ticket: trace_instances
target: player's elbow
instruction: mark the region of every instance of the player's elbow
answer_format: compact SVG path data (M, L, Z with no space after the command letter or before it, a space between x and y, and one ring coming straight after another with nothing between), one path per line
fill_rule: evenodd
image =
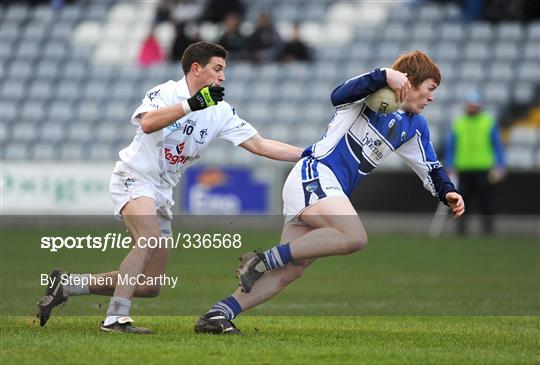
M145 134L149 134L155 132L155 128L153 123L152 122L151 118L147 114L141 118L141 122L140 125L142 130Z

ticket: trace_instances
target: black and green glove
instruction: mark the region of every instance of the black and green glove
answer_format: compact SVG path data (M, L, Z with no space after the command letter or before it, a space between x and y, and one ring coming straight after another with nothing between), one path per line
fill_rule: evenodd
M220 86L209 85L202 88L192 97L187 100L191 111L195 111L204 109L208 107L216 105L219 101L223 101L224 92L224 88Z

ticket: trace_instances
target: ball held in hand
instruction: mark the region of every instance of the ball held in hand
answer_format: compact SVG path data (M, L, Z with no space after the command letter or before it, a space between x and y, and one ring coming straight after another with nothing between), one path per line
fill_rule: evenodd
M383 87L370 95L366 98L365 102L368 107L372 110L380 114L391 113L397 111L401 107L402 103L399 102L397 97L395 93L391 88L387 87Z

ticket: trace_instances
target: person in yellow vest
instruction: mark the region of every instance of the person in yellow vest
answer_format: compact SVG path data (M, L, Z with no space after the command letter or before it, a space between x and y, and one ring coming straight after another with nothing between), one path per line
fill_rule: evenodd
M494 208L493 185L503 179L505 174L505 166L503 146L501 140L499 127L491 114L483 110L484 103L481 94L477 91L470 91L465 96L465 113L454 120L451 128L450 139L447 145L446 157L446 164L451 176L457 176L460 191L465 201L470 201L477 195L480 199L481 209L483 217L483 233L488 234L494 234ZM467 234L467 212L457 225L460 234Z

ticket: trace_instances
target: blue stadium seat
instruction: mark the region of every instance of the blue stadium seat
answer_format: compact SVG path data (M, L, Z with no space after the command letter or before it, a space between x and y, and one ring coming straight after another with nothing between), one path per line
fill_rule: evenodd
M123 102L128 102L136 97L138 98L140 95L134 87L134 83L129 81L119 81L114 84L112 88L112 92L108 92L109 98Z
M94 137L97 143L101 142L110 144L117 139L118 131L117 125L118 123L107 118L105 123L100 123L99 127L96 128L94 132Z
M33 61L42 55L42 44L38 42L32 41L34 42L28 42L20 43L16 52L16 57L21 60L26 60Z
M45 142L42 142L33 144L30 150L30 158L39 161L48 161L57 159L58 155L59 147L58 145Z
M101 80L93 80L89 82L84 86L84 90L82 93L82 97L87 100L96 101L100 101L110 97L112 94L112 90L109 88L107 83Z
M500 104L504 104L511 100L510 95L510 91L504 82L489 82L485 87L485 92L484 90L485 97L488 102Z
M45 103L40 101L30 100L24 102L21 112L20 117L22 121L29 122L42 122L45 114Z
M513 89L513 100L519 103L525 104L526 103L531 103L534 97L534 83L530 82L518 82Z
M518 80L527 80L536 82L540 82L540 78L539 65L537 62L526 61L528 62L523 62L517 70Z
M20 22L26 19L30 16L30 8L24 4L11 4L7 9L5 16L5 20L9 21L13 21Z
M61 122L66 122L72 120L75 116L73 108L73 103L58 100L51 103L48 114L48 119L52 121Z
M483 64L479 62L463 62L460 72L460 76L465 80L474 81L481 81L486 79L486 72L485 68Z
M461 50L458 48L457 44L452 42L448 42L441 40L434 48L435 55L440 61L438 62L450 62L461 58L462 54ZM461 43L460 46L461 48Z
M525 147L515 146L511 148L507 148L505 154L507 164L510 168L517 169L526 169L528 170L535 166L534 159L534 155L532 149Z
M121 122L125 121L129 121L134 111L129 107L128 103L117 101L119 100L113 100L108 103L106 107L105 112L104 118L107 124L112 124Z
M440 35L442 40L458 42L466 38L465 29L463 25L457 22L450 22L444 23L440 26Z
M18 101L23 100L26 96L26 88L24 84L20 80L16 79L16 80L11 79L2 83L2 102L7 101Z
M56 97L62 100L70 101L79 99L82 97L81 90L81 84L74 81L61 81L54 87L55 95Z
M50 4L39 4L41 5L36 5L32 15L32 22L50 23L55 20L55 14Z
M30 85L30 90L28 95L30 99L41 101L46 101L54 97L51 82L49 81L35 81Z
M50 34L50 39L62 41L67 41L71 40L74 28L73 24L69 23L65 23L59 22L61 23L55 23Z
M55 144L59 142L64 142L67 135L67 130L65 125L52 120L42 124L41 128L40 139L41 141L50 143Z
M62 42L56 41L50 41L46 43L43 53L43 57L46 59L53 60L60 60L64 59L67 55L67 49L66 45Z
M20 121L12 126L12 131L11 140L15 142L33 142L39 137L40 129L40 125L36 123Z
M494 55L496 59L501 60L505 60L512 61L518 58L519 54L518 45L514 43L510 42L505 42L503 43L497 43L495 46Z
M10 142L4 145L3 146L3 154L2 158L8 160L27 160L29 157L29 147L25 143L15 142Z
M91 143L88 148L88 153L87 157L92 160L113 160L117 158L117 151L112 148L110 144L104 143Z
M50 81L56 79L63 70L63 67L57 62L49 61L45 61L40 62L35 73L35 77L42 80L48 80Z
M16 123L20 116L20 112L16 101L9 101L3 98L0 102L0 119L2 122L2 124L9 124Z
M516 75L514 66L509 62L495 62L490 65L488 72L490 80L499 81L509 81L514 80Z
M414 24L413 28L409 31L413 39L419 41L432 41L437 35L437 30L435 25L428 23L419 22ZM402 34L408 34L407 30ZM388 27L388 29L392 29L394 27Z
M49 33L49 25L44 23L38 22L33 22L27 26L22 34L23 35L22 42L41 42Z
M88 71L86 66L82 63L75 61L70 61L65 64L63 71L63 78L67 80L71 80L77 82L83 78L87 76Z
M420 50L420 51L424 52L430 56L430 57L434 57L434 54L433 47L430 42L418 40L414 40L403 45L401 53L408 51Z
M482 41L489 42L492 38L494 33L493 28L491 24L486 22L475 22L469 25L469 39L472 41Z
M85 150L83 144L71 143L65 143L60 146L60 149L58 157L62 160L67 161L77 161L84 160L86 156L85 155Z
M524 30L521 24L514 22L504 22L497 25L497 36L499 41L517 42L524 37Z
M85 101L80 104L75 117L77 121L85 122L90 124L104 118L104 112L101 103L95 102L91 102Z
M528 24L526 32L527 34L527 39L531 41L536 40L536 41L540 41L540 21L533 21Z
M538 64L540 65L540 39L536 40L530 40L526 42L523 46L523 56L526 61L534 61ZM539 67L539 73L540 71L540 66Z
M79 118L75 118L75 120L70 122L68 126L67 133L67 142L80 144L92 140L95 133L96 126L91 122L87 120L82 120Z
M464 54L466 58L470 60L483 61L489 60L491 57L491 51L490 47L487 42L468 42L465 46Z
M422 22L428 23L431 22L438 22L442 20L445 15L444 10L439 4L435 4L426 3L419 7L416 17Z

